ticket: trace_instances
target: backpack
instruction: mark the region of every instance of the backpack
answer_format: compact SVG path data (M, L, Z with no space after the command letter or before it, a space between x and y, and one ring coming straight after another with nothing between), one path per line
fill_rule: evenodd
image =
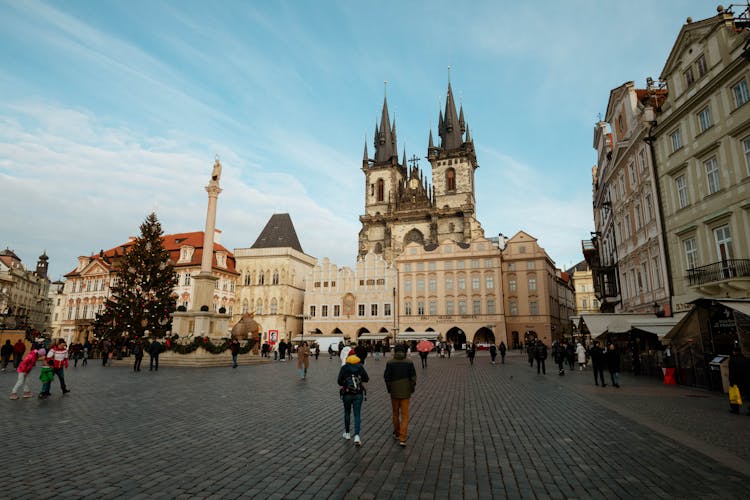
M344 384L341 388L340 391L342 395L347 394L354 395L358 394L364 390L361 379L361 376L357 374L351 374L345 379Z

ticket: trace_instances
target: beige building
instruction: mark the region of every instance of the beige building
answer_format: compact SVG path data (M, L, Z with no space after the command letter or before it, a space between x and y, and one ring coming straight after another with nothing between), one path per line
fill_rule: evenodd
M683 25L660 76L666 83L670 94L657 118L655 150L674 289L673 306L675 311L691 309L690 301L699 298L750 298L750 168L750 67L745 49L748 33L736 27L733 13L721 11L717 16Z
M467 342L482 344L508 342L502 284L501 253L495 244L483 237L476 237L469 243L446 240L439 245L427 247L416 243L408 244L401 255L397 256L399 306L397 327L399 333L396 338L410 339L409 332L414 332L418 338L420 332L434 332L436 338L449 342L459 348Z
M50 281L47 276L48 264L48 258L45 252L40 256L35 271L28 270L18 256L10 249L0 250L0 325L7 328L25 329L29 328L42 332L49 329L51 325L50 318L51 309L48 297Z
M598 246L600 264L592 262L594 280L601 280L598 294L603 312L652 313L656 302L661 306L668 305L670 293L661 221L659 196L650 147L647 140L650 136L650 122L654 107L663 103L666 92L662 89L636 89L633 82L628 82L611 91L605 120L595 124L594 145L597 151L598 164L593 173L594 218L596 231L593 243Z
M575 291L575 315L579 316L583 314L595 314L599 312L599 302L595 295L593 276L590 266L584 261L583 261L567 271L572 277L573 284Z
M67 274L62 294L63 309L57 312L62 316L59 322L59 334L69 342L83 342L93 334L93 325L97 314L103 313L105 301L110 297L113 282L116 278L117 263L136 239L132 236L128 242L95 255L79 257L77 267ZM176 302L178 308L189 308L193 297L191 277L199 273L203 252L203 231L165 235L161 237L164 248L168 251L178 277L178 283L175 288ZM215 240L212 265L212 273L217 279L211 306L214 311L229 314L234 305L234 296L237 277L233 255Z
M236 323L244 313L255 313L254 319L261 325L262 331L261 342L276 342L281 339L290 340L303 332L303 313L304 297L306 286L305 279L309 272L315 265L316 259L304 253L300 244L289 214L273 214L254 244L249 248L237 248L234 252L237 269L241 276L237 292L237 301L240 306L235 312L232 324Z
M338 267L326 258L308 271L306 279L305 302L305 339L323 335L341 336L350 340L360 340L381 341L392 339L397 323L395 303L397 282L396 268L384 260L382 255L369 253L357 261L354 269L347 267Z
M543 248L538 244L537 239L520 230L516 235L506 241L502 254L502 270L504 291L506 328L511 347L537 338L549 345L561 329L558 292L557 271L554 263Z

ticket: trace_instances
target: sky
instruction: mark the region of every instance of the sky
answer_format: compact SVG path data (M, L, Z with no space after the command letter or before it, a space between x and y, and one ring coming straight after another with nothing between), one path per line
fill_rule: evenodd
M524 231L537 238L558 267L565 269L582 260L581 243L593 228L591 205L591 168L596 163L592 128L606 110L610 91L631 79L641 89L647 77L658 78L685 18L702 19L716 15L716 4L698 0L564 1L378 1L72 1L0 0L0 248L12 248L30 269L44 250L50 258L50 277L55 280L74 269L78 257L114 247L139 233L139 225L155 210L166 234L204 230L207 203L206 186L217 155L223 166L216 225L222 232L220 243L231 250L251 247L273 213L290 213L305 254L343 266L355 264L366 181L361 168L364 143L373 157L372 134L386 94L392 119L396 120L399 153L422 158L420 168L430 177L427 149L430 128L437 139L438 112L443 109L449 80L470 127L477 154L476 189L477 216L487 237Z

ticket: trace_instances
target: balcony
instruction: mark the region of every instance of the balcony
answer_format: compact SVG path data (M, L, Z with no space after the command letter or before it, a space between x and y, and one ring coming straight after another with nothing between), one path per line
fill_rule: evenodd
M715 294L721 292L733 292L750 290L750 259L731 259L717 262L704 266L693 268L687 270L687 277L689 286L698 288L701 291L710 294Z

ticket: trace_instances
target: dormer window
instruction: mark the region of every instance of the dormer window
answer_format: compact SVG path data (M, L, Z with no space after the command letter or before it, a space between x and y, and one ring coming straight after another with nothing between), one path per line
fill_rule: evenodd
M216 258L217 266L219 267L226 268L227 266L227 260L226 262L227 257L226 253L222 252L216 252Z
M180 248L180 254L179 261L177 261L181 263L184 262L190 262L192 258L195 249L192 247L188 246L184 246Z

